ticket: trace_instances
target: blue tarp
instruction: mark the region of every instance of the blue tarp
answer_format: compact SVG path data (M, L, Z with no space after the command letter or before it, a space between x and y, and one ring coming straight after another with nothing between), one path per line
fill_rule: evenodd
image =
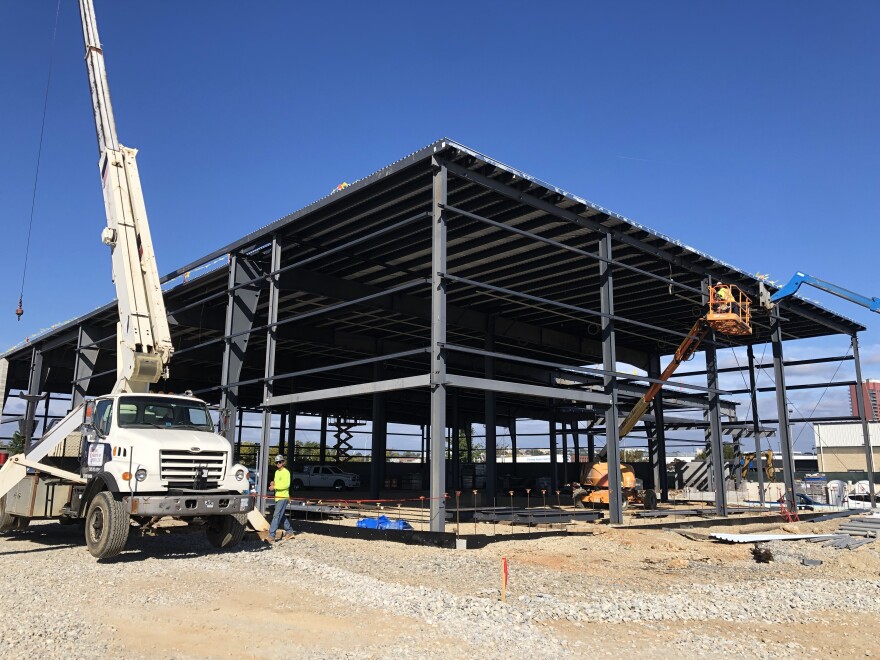
M360 528L388 530L410 530L414 529L407 521L403 520L392 521L382 514L377 518L364 518L357 521L356 525Z

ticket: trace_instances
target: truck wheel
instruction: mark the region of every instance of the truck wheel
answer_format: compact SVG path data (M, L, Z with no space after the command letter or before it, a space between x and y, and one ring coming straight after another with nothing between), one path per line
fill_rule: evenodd
M86 521L85 533L87 546L91 555L99 559L111 558L120 554L126 544L130 527L130 518L122 503L116 500L110 492L102 491L93 498L89 505Z
M643 503L644 509L649 510L656 510L658 502L656 493L653 489L649 489L644 492Z
M340 480L336 480L333 485L334 490L338 492L341 492L345 490L345 486L344 481Z
M31 520L32 519L20 516L13 516L14 520L13 526L13 530L18 531L24 530L28 527Z
M304 485L302 481L298 479L295 479L292 483L292 487L294 491L299 491L303 490Z
M17 522L18 516L6 513L5 508L5 496L0 499L0 532L5 532L15 530Z
M239 544L243 538L246 530L247 518L246 514L232 514L234 515L216 516L211 516L208 520L206 526L206 534L209 541L213 547L220 548L230 548Z

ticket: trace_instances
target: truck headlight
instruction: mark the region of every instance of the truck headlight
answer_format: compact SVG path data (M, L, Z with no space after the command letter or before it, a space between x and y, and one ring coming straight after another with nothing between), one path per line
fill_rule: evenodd
M235 476L236 480L241 481L243 480L245 476L245 471L242 469L240 469L235 472Z
M135 475L136 481L140 482L144 481L147 477L147 470L142 467L136 470Z

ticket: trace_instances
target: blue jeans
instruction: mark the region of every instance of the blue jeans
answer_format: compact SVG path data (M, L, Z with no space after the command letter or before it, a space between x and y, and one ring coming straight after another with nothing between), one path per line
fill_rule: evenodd
M284 529L285 533L291 534L293 530L286 515L285 515L289 500L287 498L276 500L274 512L269 532L269 536L273 539L283 519Z

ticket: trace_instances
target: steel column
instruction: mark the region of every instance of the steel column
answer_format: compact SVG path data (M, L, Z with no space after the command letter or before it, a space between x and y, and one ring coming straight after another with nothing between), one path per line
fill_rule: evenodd
M558 447L557 428L556 418L554 410L554 401L550 399L550 408L548 424L549 430L550 468L550 488L551 492L555 491L558 487L558 466L557 451Z
M716 513L721 516L728 516L727 493L727 485L725 481L723 443L719 405L719 395L716 391L718 386L717 361L717 353L714 342L715 336L714 330L709 332L712 342L704 350L705 354L707 377L707 385L714 390L709 392L709 408L707 412L709 420L709 427L708 431L711 450L712 473L715 491Z
M383 392L377 392L372 395L372 425L370 479L370 497L376 499L380 497L380 491L384 484L384 478L386 465L387 437L387 412L386 408L387 394ZM380 381L384 375L382 365L377 363L374 367L374 381Z
M758 411L754 351L752 345L748 345L747 350L749 377L750 400L752 413L752 423L754 434L755 453L759 490L759 500L762 507L765 505L765 495L764 472L762 452L762 437L760 431L760 420Z
M259 267L242 255L232 254L229 266L228 286L225 328L225 344L221 377L221 413L227 421L226 437L232 442L234 441L236 412L239 407L238 386L231 384L239 382L250 336L248 332L253 327L256 309L261 292L262 280L241 287L241 282L249 282L262 272Z
M872 509L876 509L876 498L874 480L874 469L873 450L871 445L865 405L863 383L860 363L858 338L856 332L852 336L852 344L855 361L856 381L856 395L857 411L861 423L866 456L866 466L870 500Z
M790 511L796 511L795 481L793 453L788 407L783 360L782 331L778 308L776 308L771 312L770 324L772 336L772 347L778 419L779 438L781 450L785 488L784 498L786 505Z
M446 375L446 352L443 346L446 342L446 283L447 217L443 208L447 202L448 173L446 167L439 164L436 159L431 162L433 166L432 245L431 292L432 310L431 321L431 441L430 500L430 531L441 532L445 531L446 494L445 471L446 401L447 390Z
M327 436L328 432L328 423L326 411L322 410L321 415L320 422L319 451L318 462L322 465L326 463ZM373 453L371 448L371 455Z
M616 524L622 523L623 519L622 493L621 488L620 449L618 427L618 394L616 377L607 373L603 377L606 394L610 395L611 401L606 410L605 419L606 445L608 468L609 506L609 521ZM614 319L613 273L610 263L612 256L612 240L610 235L604 234L599 245L602 260L599 264L600 280L601 334L603 361L603 369L607 372L616 371L616 337Z
M99 338L94 329L80 326L78 330L78 338L74 370L74 378L71 402L71 410L79 405L86 398L91 378L94 373L99 353L99 349L96 342Z
M485 427L485 470L487 504L494 506L497 492L497 475L496 396L494 392L486 390L484 396L485 413L484 417ZM489 316L487 320L487 328L485 340L486 351L494 352L494 344L495 320L493 316ZM487 355L484 359L484 375L487 380L493 380L495 376L495 359Z
M662 388L653 399L654 427L652 436L653 444L653 451L650 451L654 476L654 488L661 502L669 502L668 472L666 468L667 462L665 442L665 426L663 393ZM661 371L660 356L656 354L651 356L648 369L649 376L653 378L659 378Z
M517 457L517 438L516 417L511 415L508 422L508 431L511 441L511 462L513 475L516 475Z
M275 369L275 352L277 340L277 329L275 325L278 318L278 308L279 296L278 275L274 274L269 279L269 286L268 327L266 331L266 345L263 393L263 401L269 400L273 394L274 385L273 380ZM262 415L262 426L260 464L259 472L261 484L269 485L268 473L269 469L269 450L271 442L271 408L264 408ZM275 272L280 268L281 260L281 247L276 237L273 236L271 248L271 271ZM265 489L260 489L258 505L261 511L266 512Z
M32 351L28 387L28 394L26 406L24 430L24 448L29 451L32 442L36 424L35 420L36 418L37 396L42 393L45 383L45 379L43 365L43 356L41 351L34 347Z

